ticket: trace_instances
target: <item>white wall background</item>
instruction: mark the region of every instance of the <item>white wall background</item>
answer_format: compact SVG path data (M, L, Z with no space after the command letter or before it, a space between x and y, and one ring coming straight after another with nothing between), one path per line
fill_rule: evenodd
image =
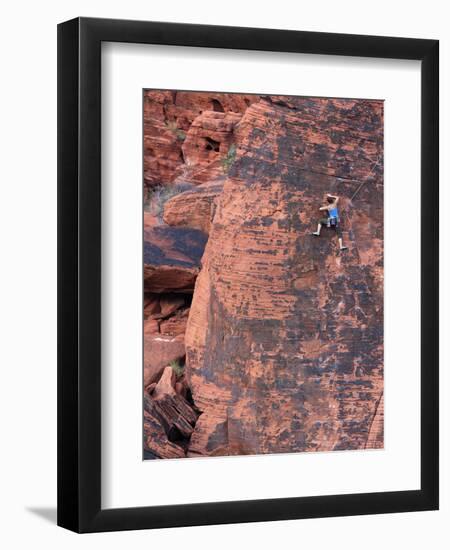
M282 28L305 30L433 38L441 39L441 205L449 204L450 96L450 38L445 3L438 0L398 2L380 0L370 3L353 0L304 2L253 0L246 2L231 0L225 2L173 0L169 3L132 0L68 0L59 3L46 1L9 3L2 9L0 110L1 145L0 244L1 248L0 301L1 342L0 445L0 541L5 548L22 548L38 544L51 548L97 548L99 544L113 548L139 548L145 545L169 550L180 547L202 549L296 547L362 549L402 546L411 550L427 547L443 548L448 546L450 513L450 429L449 322L447 313L450 308L448 284L441 287L441 471L441 510L437 512L325 519L78 536L55 527L56 485L56 23L79 15L103 17ZM450 249L449 230L441 224L441 282L450 279Z

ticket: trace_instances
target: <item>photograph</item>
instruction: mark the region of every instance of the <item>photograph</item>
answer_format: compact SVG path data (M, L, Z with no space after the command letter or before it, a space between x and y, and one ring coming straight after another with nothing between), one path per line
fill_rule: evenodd
M450 314L450 233L446 221L450 195L450 45L448 5L436 0L418 4L380 0L368 9L359 1L279 2L113 2L105 0L27 1L3 4L1 118L3 134L1 226L2 244L2 364L1 549L83 550L182 550L285 550L381 550L399 543L409 550L446 550L450 536Z
M152 89L143 89L143 460L318 452L381 450L384 445L384 99L321 97ZM403 214L407 220L407 196Z

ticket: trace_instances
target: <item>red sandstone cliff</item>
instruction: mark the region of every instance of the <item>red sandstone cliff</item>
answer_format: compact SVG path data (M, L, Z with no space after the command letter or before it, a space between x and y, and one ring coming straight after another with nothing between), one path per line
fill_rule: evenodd
M146 406L145 448L155 456L163 457L378 448L383 442L383 102L309 98L214 95L222 111L208 94L145 92L146 185L153 181L148 174L169 186L182 180L194 186L166 201L158 227L146 228L145 284L147 299L159 304L164 292L170 301L177 292L184 302L163 316L160 305L147 316L145 339L146 382L154 381L145 396L150 403L161 372L173 356L186 366L178 381L172 378L172 387L181 394L194 414L184 413L193 430L156 430L162 424L151 406ZM321 237L312 237L325 192L339 194L346 252L339 252L335 232L324 228ZM174 116L184 133L166 154L165 117ZM178 328L164 335L164 324ZM175 159L174 148L183 153ZM155 169L153 156L160 162Z

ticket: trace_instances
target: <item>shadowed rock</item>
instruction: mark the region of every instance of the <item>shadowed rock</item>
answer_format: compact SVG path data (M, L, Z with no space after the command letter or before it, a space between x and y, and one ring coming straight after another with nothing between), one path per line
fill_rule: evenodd
M195 229L162 226L151 227L144 230L144 287L146 292L160 293L167 292L193 292L195 280L200 268L200 264L207 238L203 232Z
M158 383L151 387L150 392L144 391L144 448L159 458L173 458L185 456L186 447L197 418L197 414L188 402L181 394L176 392L176 376L172 368L168 366L164 370Z

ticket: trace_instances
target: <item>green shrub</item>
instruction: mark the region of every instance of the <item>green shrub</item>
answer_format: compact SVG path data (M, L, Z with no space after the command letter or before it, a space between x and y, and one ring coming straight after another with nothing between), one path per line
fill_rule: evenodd
M165 123L166 128L175 135L176 135L177 139L181 141L184 141L186 137L186 133L181 129L177 127L177 123L174 121L169 121Z
M179 360L174 360L170 362L169 365L173 370L178 378L179 378L183 375L184 371L184 365L180 365L178 361Z
M178 140L183 141L186 139L186 134L183 130L179 129L178 129L176 133L177 137Z
M158 217L159 221L162 222L165 203L171 198L179 194L192 188L192 185L187 183L178 183L180 184L168 185L158 185L146 190L144 197L144 210Z
M226 175L229 171L235 160L236 156L236 145L232 143L226 155L222 160L222 167Z

